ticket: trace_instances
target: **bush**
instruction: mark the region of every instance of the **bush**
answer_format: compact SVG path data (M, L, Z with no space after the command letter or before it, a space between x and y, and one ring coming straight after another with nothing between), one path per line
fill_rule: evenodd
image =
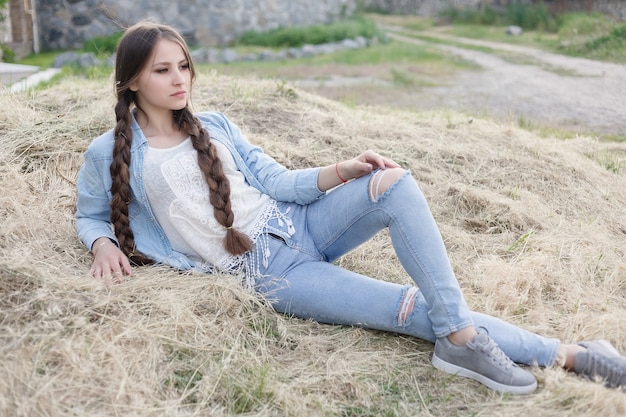
M109 55L113 53L120 39L124 32L117 32L111 35L95 37L89 40L85 41L83 49L87 52L91 52L97 54L102 54Z
M305 44L310 44L315 45L339 41L345 39L351 39L361 36L368 38L382 37L382 33L378 28L374 22L364 18L354 18L343 21L327 25L315 25L306 27L280 28L264 32L249 31L241 35L235 43L239 45L274 47L299 47Z
M598 13L567 13L558 17L558 33L560 37L568 38L582 36L596 35L599 33L607 33L615 25L605 16Z
M482 6L478 9L466 8L450 8L442 12L441 16L449 20L454 23L460 23L486 25L516 25L528 30L535 30L556 31L558 27L557 20L552 16L543 2L530 4L515 2L508 5L505 9L488 6Z
M596 58L614 60L622 59L623 61L622 52L626 47L626 24L622 24L611 29L609 34L589 41L585 43L584 48L589 55Z
M507 15L508 23L516 25L528 30L535 29L553 32L557 30L557 20L552 16L543 2L530 4L516 3L518 2L508 5L506 15Z
M440 13L440 16L454 23L479 24L482 25L492 25L498 23L500 19L498 13L490 7L486 6L482 6L478 9L466 8L456 8L452 7L445 10Z
M0 57L2 58L0 61L10 63L15 62L15 54L14 52L8 45L4 44L0 44L0 48L2 52L1 54L0 52Z
M559 48L564 53L587 57L593 59L607 60L615 62L625 62L624 52L626 47L626 24L617 24L603 15L593 14L572 13L564 15L559 18Z

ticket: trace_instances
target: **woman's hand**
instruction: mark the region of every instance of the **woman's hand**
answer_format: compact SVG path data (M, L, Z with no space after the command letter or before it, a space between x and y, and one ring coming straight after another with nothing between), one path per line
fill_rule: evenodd
M391 159L386 158L371 150L367 150L358 156L352 159L337 163L333 165L322 168L318 178L318 188L322 191L328 190L344 182L361 177L377 169L396 168L401 167Z
M341 179L347 180L360 177L369 173L376 169L396 168L400 167L399 165L390 159L386 158L371 150L367 150L355 158L342 162L337 165L337 169L341 175Z
M90 271L90 275L97 279L102 279L107 284L124 282L124 276L130 276L132 272L130 262L127 256L107 237L101 237L95 241L92 247L92 251L94 258Z

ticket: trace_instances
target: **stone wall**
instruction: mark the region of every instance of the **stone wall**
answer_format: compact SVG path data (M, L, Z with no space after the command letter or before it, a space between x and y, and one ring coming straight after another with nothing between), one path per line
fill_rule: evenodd
M181 32L192 46L224 46L245 31L254 30L260 31L281 27L289 27L328 23L353 14L356 9L357 0L317 0L313 1L275 0L114 0L39 0L37 4L37 16L42 50L77 49L82 47L84 41L99 36L107 36L146 18L152 18L171 25Z

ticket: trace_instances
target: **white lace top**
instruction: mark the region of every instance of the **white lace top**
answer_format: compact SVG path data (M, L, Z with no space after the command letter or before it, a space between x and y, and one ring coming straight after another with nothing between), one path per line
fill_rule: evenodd
M166 149L149 148L145 156L144 169L144 183L150 206L158 222L166 234L174 250L183 253L200 266L205 265L209 270L214 267L226 272L237 272L244 266L244 256L234 256L227 252L223 242L227 230L214 218L213 207L209 200L209 190L197 162L197 155L189 137L184 142L174 147ZM269 197L246 183L244 176L236 167L233 157L225 146L217 141L212 141L216 147L231 189L230 201L235 217L233 226L248 235L254 241L275 209L275 202Z

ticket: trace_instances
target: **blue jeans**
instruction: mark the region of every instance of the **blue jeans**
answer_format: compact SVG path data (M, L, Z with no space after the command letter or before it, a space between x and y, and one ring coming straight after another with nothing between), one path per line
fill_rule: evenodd
M559 340L545 338L490 316L469 310L451 266L441 235L423 195L412 176L409 171L373 202L369 194L369 182L374 174L354 180L336 189L309 205L279 203L279 208L293 224L288 233L286 222L276 219L269 221L264 238L258 240L255 250L265 250L269 263L259 266L260 275L255 278L255 290L265 297L277 311L305 319L313 319L321 323L352 325L409 335L433 342L437 339L469 326L484 327L507 355L515 362L550 367L554 362L559 346ZM414 282L415 286L402 285L368 277L334 265L333 261L365 242L384 228L388 228L394 249L402 266Z

